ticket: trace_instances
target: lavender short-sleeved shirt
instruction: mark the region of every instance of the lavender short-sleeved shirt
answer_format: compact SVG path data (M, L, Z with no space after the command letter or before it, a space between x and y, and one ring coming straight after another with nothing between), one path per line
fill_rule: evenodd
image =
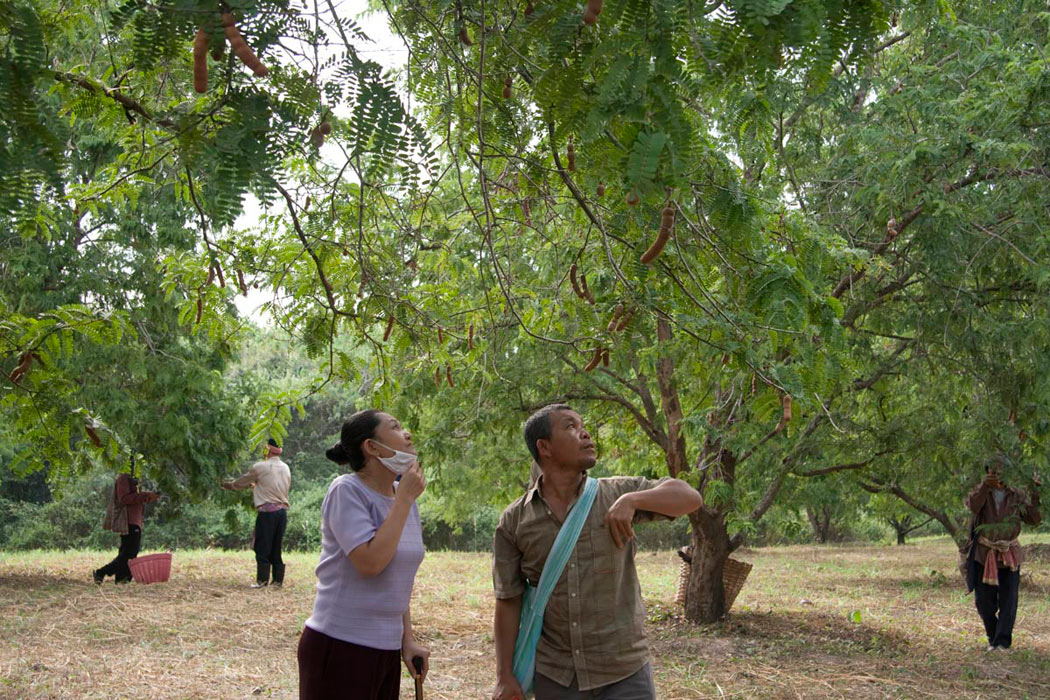
M403 629L403 614L408 610L415 574L424 556L421 525L418 509L414 503L404 526L397 549L390 563L379 575L363 578L347 556L359 546L371 540L390 512L395 498L381 495L364 484L355 473L338 476L331 484L322 505L322 552L316 572L318 579L314 611L305 624L312 629L334 638L379 650L397 650L401 648Z

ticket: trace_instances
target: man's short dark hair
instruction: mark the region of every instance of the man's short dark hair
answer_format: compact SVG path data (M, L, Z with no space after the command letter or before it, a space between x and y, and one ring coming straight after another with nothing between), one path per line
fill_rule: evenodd
M550 417L553 412L575 409L565 404L550 404L534 412L526 421L524 427L524 436L527 447L534 460L538 463L539 457L537 441L541 439L551 439L551 426Z

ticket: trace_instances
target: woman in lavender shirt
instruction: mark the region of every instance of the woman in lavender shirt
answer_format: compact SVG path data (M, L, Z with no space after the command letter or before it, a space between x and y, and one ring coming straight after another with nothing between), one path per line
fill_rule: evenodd
M409 431L390 415L373 409L356 413L343 424L339 443L325 453L328 458L353 470L334 479L322 504L322 552L317 571L317 594L312 616L306 621L298 649L300 700L398 700L402 658L413 676L417 675L411 659L423 657L423 678L429 670L429 650L416 643L411 623L410 600L414 577L424 555L420 518L416 502L426 484Z

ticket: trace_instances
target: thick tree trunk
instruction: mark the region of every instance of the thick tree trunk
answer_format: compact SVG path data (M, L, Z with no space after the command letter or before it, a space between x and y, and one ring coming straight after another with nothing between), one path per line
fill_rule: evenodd
M806 508L807 516L816 537L821 544L827 543L830 537L830 532L831 526L830 522L831 516L831 509L827 506L822 506L820 510L807 506Z
M717 510L704 506L689 516L692 524L692 561L685 599L685 617L693 623L709 623L719 621L726 613L723 582L723 568L729 553L729 540L723 514Z

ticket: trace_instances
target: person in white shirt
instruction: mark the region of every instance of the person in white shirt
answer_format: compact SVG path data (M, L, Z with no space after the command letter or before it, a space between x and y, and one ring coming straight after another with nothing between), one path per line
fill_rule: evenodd
M251 486L253 490L253 503L257 513L253 541L253 548L256 555L257 577L251 588L261 588L271 585L281 588L284 579L285 569L281 554L282 542L287 523L287 513L291 480L289 466L279 458L283 451L271 437L266 446L266 456L262 461L256 462L246 474L234 480L222 482L222 488L229 490L239 490Z

